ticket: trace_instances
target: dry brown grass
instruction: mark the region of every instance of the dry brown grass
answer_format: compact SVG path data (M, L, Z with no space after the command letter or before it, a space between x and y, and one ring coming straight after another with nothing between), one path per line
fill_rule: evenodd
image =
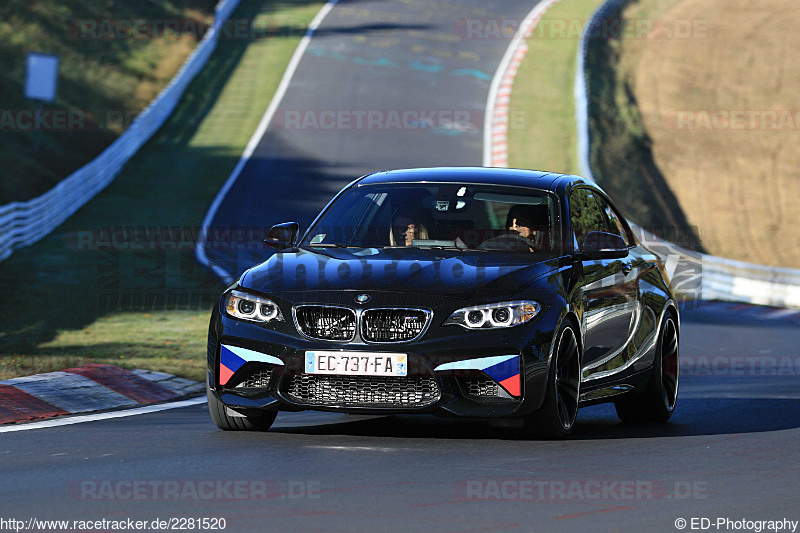
M800 10L795 0L643 0L626 8L624 18L653 20L656 27L667 29L691 23L694 29L687 37L633 38L625 40L621 66L631 82L647 132L652 139L655 161L677 197L690 223L698 227L704 247L712 254L769 265L795 267L800 263L800 167L797 152L800 136L798 89L800 82ZM749 115L743 115L741 124L726 122L742 111L776 111L792 119L775 129L759 116L751 129ZM716 123L703 120L713 120L717 111L725 112Z

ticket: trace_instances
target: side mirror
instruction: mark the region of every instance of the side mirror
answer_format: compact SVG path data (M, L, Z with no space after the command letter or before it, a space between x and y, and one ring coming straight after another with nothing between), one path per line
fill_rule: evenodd
M598 231L594 231L587 234L580 252L584 256L592 260L603 259L615 259L624 258L628 253L628 248L624 239L619 235Z
M294 246L299 230L299 224L296 222L288 222L273 226L268 232L264 242L266 245L271 246L279 250L282 250Z

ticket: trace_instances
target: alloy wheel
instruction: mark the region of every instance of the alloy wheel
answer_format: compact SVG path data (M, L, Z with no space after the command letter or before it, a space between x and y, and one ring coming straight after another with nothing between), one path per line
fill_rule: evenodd
M570 429L574 423L578 409L580 377L578 344L571 328L565 328L559 342L556 363L555 389L559 418L564 429Z
M672 411L676 403L678 386L679 372L679 361L678 338L676 327L673 319L669 318L665 323L664 328L661 347L662 385L662 391L664 403L668 410Z

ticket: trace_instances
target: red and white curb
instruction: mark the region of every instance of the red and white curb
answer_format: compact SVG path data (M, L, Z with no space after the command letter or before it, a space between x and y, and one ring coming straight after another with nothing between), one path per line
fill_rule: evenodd
M529 49L527 41L543 16L549 8L560 0L543 0L525 17L499 65L491 85L487 102L485 119L487 124L485 131L483 165L486 166L508 168L508 137L509 107L514 81L520 66Z
M204 385L168 374L143 370L127 370L113 365L101 364L90 364L84 366L53 372L0 381L0 424L22 422L72 414L145 405L172 400L205 391Z

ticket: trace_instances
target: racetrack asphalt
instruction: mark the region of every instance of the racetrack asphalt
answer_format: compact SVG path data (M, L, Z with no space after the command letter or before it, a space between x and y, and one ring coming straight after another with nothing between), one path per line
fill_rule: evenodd
M370 172L398 168L438 166L481 166L482 157L484 111L492 78L510 41L491 29L519 23L538 2L518 0L489 1L461 0L451 2L366 0L338 2L314 35L264 136L209 224L216 227L267 227L280 222L297 221L305 228L339 189L354 179ZM255 237L255 250L235 251L207 248L210 263L221 266L234 277L270 254Z
M233 433L216 430L204 405L124 418L10 433L0 436L0 519L145 520L191 517L225 518L228 531L659 531L675 531L676 518L800 519L796 501L800 488L800 333L796 323L736 316L702 308L682 313L681 354L685 362L677 410L671 422L661 425L623 425L609 404L581 409L573 440L558 442L516 440L483 422L418 416L359 418L327 413L283 413L268 433ZM522 18L534 2L426 2L411 0L406 2L352 1L338 4L314 38L281 107L285 110L483 110L490 77L508 41L500 39L450 41L459 21L471 16ZM453 164L481 164L481 131L334 130L270 128L218 213L214 224L266 225L291 219L306 223L342 184L362 173L385 168ZM239 257L216 255L220 263L240 270L257 258L246 253Z
M681 344L684 363L677 411L669 423L660 425L627 425L619 423L610 404L581 409L573 440L558 442L514 440L507 432L479 421L443 419L423 416L357 417L327 413L282 413L271 431L264 433L233 433L216 430L204 405L131 417L5 434L0 439L2 517L22 519L99 520L192 517L225 518L228 531L631 531L673 531L676 518L800 519L795 500L800 490L800 393L798 329L794 323L739 318L701 310L684 312Z

